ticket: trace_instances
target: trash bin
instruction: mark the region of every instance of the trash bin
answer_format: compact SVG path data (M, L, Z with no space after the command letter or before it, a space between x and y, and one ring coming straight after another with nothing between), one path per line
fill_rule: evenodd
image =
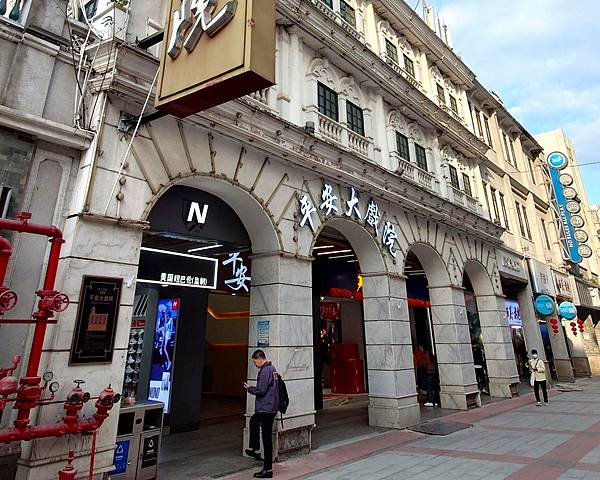
M157 478L158 457L162 435L163 413L164 403L149 400L137 403L133 405L121 407L119 415L114 462L115 469L107 475L110 480L151 480Z

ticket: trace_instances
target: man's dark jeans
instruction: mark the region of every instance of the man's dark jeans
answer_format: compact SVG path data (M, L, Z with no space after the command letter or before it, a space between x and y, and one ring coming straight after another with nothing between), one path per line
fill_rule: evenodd
M272 433L273 425L276 415L271 413L254 413L250 420L250 440L249 448L256 451L260 451L260 432L262 432L264 466L264 470L272 470L272 448Z

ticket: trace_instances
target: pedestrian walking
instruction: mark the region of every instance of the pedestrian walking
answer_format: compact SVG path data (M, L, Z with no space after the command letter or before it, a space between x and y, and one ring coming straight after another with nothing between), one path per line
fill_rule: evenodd
M261 471L254 473L255 478L273 478L272 463L272 432L274 420L279 408L279 400L278 375L271 362L267 361L264 351L259 349L253 353L252 358L254 365L259 369L256 386L251 386L246 383L242 384L247 392L256 397L255 406L255 411L250 420L250 437L249 448L245 450L246 454L258 460L262 459L260 453L260 439L262 434L264 464Z
M530 354L532 358L528 361L528 365L531 376L531 382L534 389L537 407L541 406L539 391L541 386L544 401L544 405L548 405L547 384L544 361L539 358L537 350L533 349Z
M430 352L426 350L424 365L426 377L427 401L424 405L426 407L433 407L436 405L440 406L439 389L439 381L437 361L436 357Z

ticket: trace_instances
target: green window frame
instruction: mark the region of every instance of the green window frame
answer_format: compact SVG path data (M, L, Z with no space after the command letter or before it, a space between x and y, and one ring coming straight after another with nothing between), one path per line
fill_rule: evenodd
M449 169L450 182L453 187L458 190L460 190L458 175L457 169L452 165L448 165Z
M320 113L337 122L339 121L339 117L338 94L333 90L323 84L319 82L318 85L318 107Z
M396 135L397 151L399 156L405 160L410 162L410 154L409 147L408 138L402 134L396 131Z
M454 113L458 115L458 107L456 98L452 95L449 95L450 105L451 109Z
M442 86L438 83L436 84L437 88L437 96L440 102L445 105L446 101L445 100L445 92L443 86Z
M333 0L319 0L326 5L331 9L333 9Z
M364 129L364 125L363 110L351 102L347 100L347 124L348 128L359 135L364 136L365 134Z
M425 148L420 145L416 143L415 144L415 153L416 161L417 165L421 170L428 171L428 167L427 163L426 152Z
M398 64L398 53L397 48L388 38L385 39L386 53L389 59L391 59L394 63Z
M470 177L465 173L464 172L462 176L463 178L463 182L464 192L471 197L473 197L471 184Z
M356 19L355 10L348 3L343 0L340 0L340 14L344 21L345 21L353 27L356 28Z
M403 56L404 66L404 68L407 73L414 78L415 78L415 74L414 63L405 53Z
M502 213L504 220L504 225L505 229L510 233L511 229L506 206L504 194L500 192L499 195L500 205L502 212Z

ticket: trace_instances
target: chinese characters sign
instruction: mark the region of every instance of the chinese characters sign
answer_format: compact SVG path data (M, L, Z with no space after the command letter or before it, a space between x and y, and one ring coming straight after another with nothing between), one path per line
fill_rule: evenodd
M122 286L122 278L83 276L82 285L77 313L76 324L70 356L70 364L108 363L112 361L114 341L119 309Z
M150 248L141 247L138 275L138 282L165 285L181 286L193 288L215 289L217 284L218 259Z
M382 222L383 215L376 200L372 199L368 202L366 210L363 215L360 210L359 203L359 194L355 187L350 187L350 199L344 202L343 215L347 217L364 223L367 228L371 231L375 238L380 239L382 246L387 249L391 256L395 258L397 254L397 240L398 236L395 227L391 222L387 221ZM299 226L303 228L306 224L314 234L315 231L314 218L317 217L317 208L313 203L308 194L303 194L299 199L299 209L300 215ZM339 214L341 205L337 196L333 194L333 187L329 184L324 184L321 193L321 197L322 203L317 207L326 215Z
M231 274L231 278L226 279L224 282L226 286L235 291L242 289L246 292L250 292L247 283L249 284L251 277L247 276L248 268L244 263L244 259L240 256L240 252L228 253L228 259L222 262L223 266L231 265L232 272Z

